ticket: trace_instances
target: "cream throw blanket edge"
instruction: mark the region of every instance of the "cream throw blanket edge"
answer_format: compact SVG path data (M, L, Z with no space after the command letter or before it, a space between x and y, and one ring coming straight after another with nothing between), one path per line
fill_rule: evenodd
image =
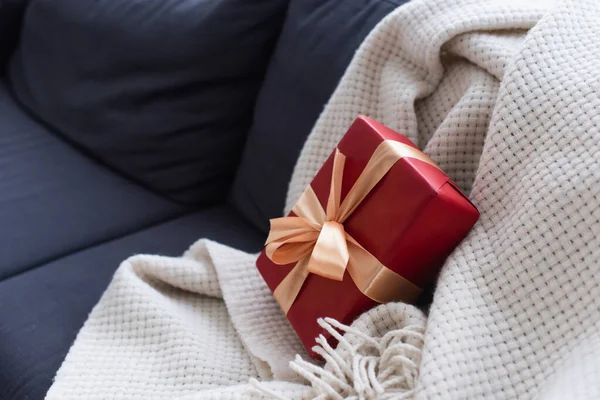
M417 0L397 9L379 24L362 45L304 146L290 185L285 209L289 210L357 114L365 114L411 137L468 193L482 213L480 221L447 262L441 273L423 337L425 318L415 307L399 304L383 305L363 315L345 336L345 345L332 352L324 370L300 360L288 365L297 353L307 356L253 265L255 257L207 240L197 241L181 259L141 255L125 260L79 334L48 393L47 399L133 399L260 398L266 395L293 398L331 398L357 396L365 398L600 398L600 175L599 89L600 53L600 4L589 1ZM310 381L311 387L297 378L299 373ZM369 376L369 364L379 373ZM251 386L250 379L264 381Z

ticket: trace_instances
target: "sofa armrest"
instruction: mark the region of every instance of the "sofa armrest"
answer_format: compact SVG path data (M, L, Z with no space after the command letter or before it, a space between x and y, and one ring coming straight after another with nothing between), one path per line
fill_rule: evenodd
M18 42L19 35L24 13L28 0L0 0L0 76L4 74L8 61Z

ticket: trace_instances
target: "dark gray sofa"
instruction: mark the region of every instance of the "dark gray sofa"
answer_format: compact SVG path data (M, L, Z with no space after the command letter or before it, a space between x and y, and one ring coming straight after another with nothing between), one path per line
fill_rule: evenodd
M269 220L282 212L287 185L302 144L362 40L375 24L404 0L145 0L0 0L0 299L0 399L42 399L76 335L122 260L138 252L178 256L198 238L206 237L250 252L259 251L266 235Z

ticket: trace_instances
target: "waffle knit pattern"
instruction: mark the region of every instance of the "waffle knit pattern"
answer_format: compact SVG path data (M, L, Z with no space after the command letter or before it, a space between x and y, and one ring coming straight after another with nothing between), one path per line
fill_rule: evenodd
M307 363L300 344L253 265L256 257L201 239L181 259L139 255L124 262L75 341L48 394L47 399L145 399L314 398L501 398L582 399L600 398L600 102L598 78L600 67L600 6L595 0L416 0L401 7L384 19L365 40L305 144L290 184L285 210L290 209L357 115L365 114L404 134L424 149L471 198L481 212L480 221L447 261L439 277L428 319L413 307L401 304L385 304L364 314L349 328L330 320L319 322L342 339L336 350L321 341L324 366Z

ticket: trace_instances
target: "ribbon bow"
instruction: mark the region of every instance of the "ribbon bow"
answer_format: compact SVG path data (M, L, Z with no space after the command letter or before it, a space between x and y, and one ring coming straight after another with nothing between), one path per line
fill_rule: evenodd
M415 158L437 167L433 161L418 149L403 143L391 140L385 140L377 148L342 203L341 194L345 157L336 147L334 158L329 197L324 211L311 185L307 188L292 210L295 215L272 219L270 232L266 242L265 254L272 262L278 265L296 264L290 272L280 283L274 291L274 296L286 315L299 293L310 272L328 279L342 282L346 269L360 291L373 300L380 303L392 301L412 301L420 294L421 288L386 267L345 231L343 224L380 180L384 177L394 164L403 157Z

